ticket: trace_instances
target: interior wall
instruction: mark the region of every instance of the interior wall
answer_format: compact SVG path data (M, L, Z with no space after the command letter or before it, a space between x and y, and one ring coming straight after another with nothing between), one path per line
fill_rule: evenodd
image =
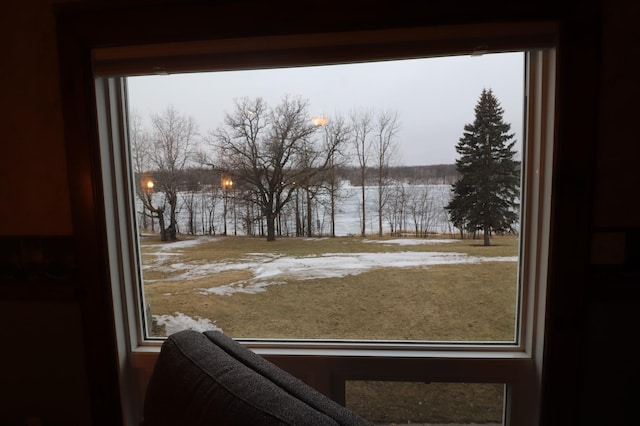
M631 65L640 61L640 33L637 28L636 18L640 15L640 3L621 0L603 1L603 19L602 64L601 71L599 136L597 162L596 196L594 210L594 225L598 227L635 228L640 227L638 209L629 208L629 199L636 199L639 181L638 164L640 156L640 143L638 143L638 101L640 97L640 87L637 67Z
M71 213L66 168L66 158L60 95L55 26L51 0L9 0L2 2L0 17L0 43L2 47L0 58L0 115L3 125L0 177L0 235L72 235Z
M640 281L640 212L635 208L640 179L638 164L640 156L640 140L638 136L638 125L640 90L637 67L631 65L640 62L640 33L636 19L640 14L640 3L621 0L608 0L603 2L602 27L602 45L593 47L601 50L600 87L584 90L598 90L599 104L598 130L594 196L591 271L590 278L583 286L587 303L582 383L581 403L583 424L634 424L637 420L637 403L640 398L640 370L636 353L626 346L637 336L639 302L636 289Z
M70 282L67 243L73 234L63 126L54 17L50 0L4 0L0 6L0 119L2 125L0 165L0 323L3 329L0 357L0 424L4 426L42 425L47 426L69 426L92 425L82 333L82 322L77 294ZM21 241L22 236L29 236L28 241ZM53 246L47 243L53 237Z

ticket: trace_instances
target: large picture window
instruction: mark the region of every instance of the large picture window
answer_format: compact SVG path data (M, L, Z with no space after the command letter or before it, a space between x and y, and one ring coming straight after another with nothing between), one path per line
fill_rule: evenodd
M147 337L160 337L185 328L216 328L239 338L335 339L517 343L519 282L520 194L524 116L524 51L481 55L397 60L338 65L129 77L127 81L131 159L142 275L140 286L147 309ZM478 171L466 177L479 190L488 192L463 210L454 208L454 188L464 171L455 162L472 161ZM488 242L483 241L485 224L470 219L456 223L457 214L471 215L486 201ZM492 151L461 157L467 139L478 138ZM507 162L509 180L496 181Z
M370 394L384 394L385 382L397 393L414 392L436 402L450 391L488 405L485 413L450 418L472 423L535 424L542 350L553 145L554 46L529 40L517 48L467 49L452 45L449 56L432 46L429 29L408 32L391 32L398 48L375 49L386 33L353 35L353 45L341 41L334 51L284 37L255 48L250 39L227 44L223 41L98 49L94 53L95 82L107 228L114 299L123 303L116 309L132 366L148 373L164 337L180 329L220 329L342 403L358 407ZM412 422L435 422L428 415L419 410L409 416ZM442 383L432 388L412 387L412 382ZM505 25L503 38L508 39L510 27Z

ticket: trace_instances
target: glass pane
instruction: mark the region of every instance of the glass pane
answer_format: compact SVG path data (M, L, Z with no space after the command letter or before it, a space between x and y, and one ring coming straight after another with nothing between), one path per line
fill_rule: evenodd
M453 424L468 425L472 424L495 425L503 425L503 414L504 384L448 383L394 382L374 381L346 381L346 407L377 425L408 424Z
M358 339L474 342L515 342L517 326L520 161L523 121L523 52L467 57L430 58L358 64L128 78L130 136L142 279L149 336L162 337L185 328L202 330L218 328L235 338ZM500 170L486 166L472 172L455 163L478 142L495 155L509 157ZM486 176L474 191L485 194L491 207L481 211L462 190L462 175L478 180L481 173ZM500 121L479 122L486 100L495 100ZM506 192L495 180L506 174L511 179ZM480 219L493 214L486 237ZM468 197L456 205L455 198Z

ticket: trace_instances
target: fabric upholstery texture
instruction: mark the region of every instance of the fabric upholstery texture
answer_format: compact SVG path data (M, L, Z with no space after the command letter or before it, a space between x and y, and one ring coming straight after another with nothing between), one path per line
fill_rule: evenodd
M240 345L232 339L219 331L209 331L204 333L213 342L232 356L278 386L285 391L322 413L327 415L341 425L363 425L368 423L351 411L347 410L342 406L309 386L305 383L253 352Z
M159 426L178 425L189 426L212 425L370 425L370 423L330 399L220 332L208 332L204 333L188 330L173 334L164 342L149 383L145 397L143 426Z

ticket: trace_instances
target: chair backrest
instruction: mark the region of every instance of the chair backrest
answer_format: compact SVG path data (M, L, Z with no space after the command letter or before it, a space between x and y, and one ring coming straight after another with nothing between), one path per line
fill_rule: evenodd
M173 334L164 342L148 385L144 406L143 426L161 426L176 425L189 426L224 425L369 425L369 423L246 348L222 334L210 333L205 334L189 330Z
M369 423L353 412L347 409L292 375L243 346L220 331L206 331L205 336L236 359L271 381L282 389L318 411L327 415L341 425L371 425Z

